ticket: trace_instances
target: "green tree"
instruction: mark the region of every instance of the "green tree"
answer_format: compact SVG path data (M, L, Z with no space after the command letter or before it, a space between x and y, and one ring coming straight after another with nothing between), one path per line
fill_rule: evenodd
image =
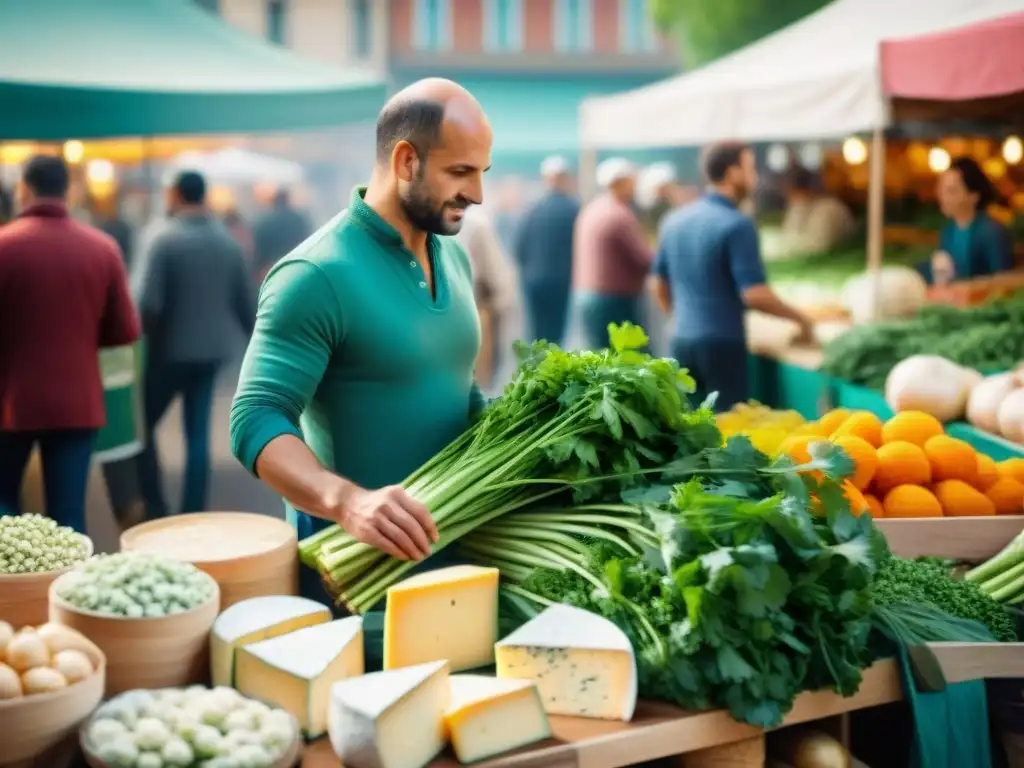
M651 0L651 12L655 25L663 32L673 37L679 44L685 65L689 68L700 66L749 44L808 15L826 5L829 0Z

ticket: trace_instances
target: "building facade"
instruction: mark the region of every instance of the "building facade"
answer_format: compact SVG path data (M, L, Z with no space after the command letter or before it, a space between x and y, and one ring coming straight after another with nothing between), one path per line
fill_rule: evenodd
M583 98L637 87L678 72L679 62L670 42L656 33L650 20L649 0L194 0L233 24L302 55L344 67L371 67L387 78L394 89L425 76L447 76L464 84L484 105L495 132L494 164L496 172L523 173L534 171L543 155L557 152L573 156L578 153L577 108Z

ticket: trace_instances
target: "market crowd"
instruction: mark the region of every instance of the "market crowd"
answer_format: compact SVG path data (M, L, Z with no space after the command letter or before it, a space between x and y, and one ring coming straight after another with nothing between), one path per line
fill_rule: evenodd
M284 498L301 536L336 521L358 538L397 556L420 559L436 534L428 513L396 484L461 432L500 384L510 336L592 348L605 347L609 322L669 328L663 350L693 372L702 396L717 391L720 409L748 399L745 314L754 309L793 322L798 342L813 343L813 322L781 299L769 286L750 203L759 183L754 150L743 143L723 142L704 149L701 162L705 191L687 190L667 163L641 169L622 157L605 160L596 168L597 195L583 203L576 197L573 167L564 157L548 157L538 169L544 192L509 221L480 207L493 139L486 116L470 94L452 81L429 78L391 98L378 119L375 167L366 187L354 190L346 210L316 231L283 189L251 228L235 213L217 217L208 205L206 180L198 172L180 171L167 188L166 214L134 239L114 218L91 227L68 209L69 169L60 157L36 156L25 165L13 199L0 199L0 513L18 513L28 457L38 448L48 514L84 532L86 487L96 434L105 421L99 350L134 344L141 338L144 451L130 466L144 504L122 524L169 514L154 434L172 402L181 399L186 452L181 513L206 509L211 468L211 417L216 377L231 360L238 332L250 339L231 414L231 446L241 463ZM939 201L951 222L927 271L937 281L1004 269L999 232L983 212L991 187L973 161L958 158L939 180ZM800 168L787 179L784 230L796 249L823 249L850 233L851 215ZM520 332L509 320L521 307L525 323Z

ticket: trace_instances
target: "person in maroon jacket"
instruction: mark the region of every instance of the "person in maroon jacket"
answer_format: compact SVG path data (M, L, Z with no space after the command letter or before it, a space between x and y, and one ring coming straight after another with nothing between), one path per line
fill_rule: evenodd
M27 163L17 193L21 214L0 230L0 514L18 514L22 477L33 447L40 447L47 514L61 524L85 532L85 494L96 431L105 424L104 394L99 365L99 348L129 345L140 336L140 324L130 294L126 272L118 247L112 238L69 217L65 200L69 184L69 171L60 157L36 156Z

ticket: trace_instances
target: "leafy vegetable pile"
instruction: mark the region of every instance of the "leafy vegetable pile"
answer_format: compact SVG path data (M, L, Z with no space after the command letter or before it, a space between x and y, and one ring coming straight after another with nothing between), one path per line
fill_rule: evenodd
M913 319L857 326L840 336L826 347L822 370L829 375L863 386L881 389L890 370L903 359L918 354L930 354L942 356L960 365L986 372L1011 370L1024 358L1024 335L1019 332L1024 323L1024 296L1019 294L1013 297L995 300L977 307L961 309L945 305L927 305Z
M653 528L639 535L630 530L628 547L604 541L592 546L589 559L567 557L556 545L539 541L530 545L533 559L547 565L518 582L516 535L487 526L465 538L465 551L480 553L482 541L492 551L512 552L510 556L489 559L513 585L506 588L507 600L526 615L551 602L567 602L608 617L628 632L639 655L642 695L671 701L688 708L727 707L734 718L763 727L778 725L800 691L827 686L846 695L856 692L867 657L867 638L871 628L869 584L886 547L867 516L854 518L836 483L849 471L849 458L825 442L811 463L798 468L788 456L771 463L743 438L732 438L724 450L705 453L701 475L670 490L654 487L641 494L627 494L645 513ZM828 515L811 515L814 494L828 500ZM823 472L820 481L805 473Z
M720 436L709 412L690 412L686 396L694 390L694 381L671 359L656 359L639 352L649 341L642 329L629 324L610 327L610 351L570 353L546 342L519 348L520 369L501 397L490 405L474 425L402 484L430 509L441 534L435 552L482 524L557 495L569 495L577 501L607 497L658 475L671 460L720 443ZM413 564L396 560L354 539L336 525L300 542L300 554L304 563L320 570L329 592L359 614L373 607Z
M989 630L992 636L1001 641L1012 642L1017 639L1014 623L1004 607L988 596L971 581L953 579L945 565L929 560L909 560L893 557L887 560L877 575L871 590L872 601L883 609L906 605L931 606L953 617L976 622Z
M829 251L805 256L767 261L766 266L768 278L773 284L791 282L812 283L826 289L840 289L848 279L864 272L866 263L866 252L862 245L835 248ZM928 259L933 249L927 247L890 245L886 249L884 260L886 265L896 265L913 266Z

